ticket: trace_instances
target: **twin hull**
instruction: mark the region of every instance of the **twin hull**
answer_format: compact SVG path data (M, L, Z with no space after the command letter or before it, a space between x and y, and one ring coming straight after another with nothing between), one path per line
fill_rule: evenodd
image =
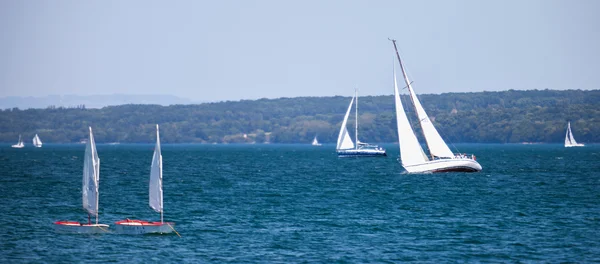
M482 170L481 165L476 161L472 159L464 158L455 158L451 159L440 159L428 161L424 163L408 165L403 164L403 166L408 173L424 173L447 172L478 172Z
M172 233L173 231L172 225L175 224L171 222L149 222L138 220L124 220L122 221L116 222L115 228L115 232L121 234L153 234L151 233L157 234Z
M59 221L54 223L54 229L59 232L68 233L94 234L101 233L108 233L109 225L103 224L81 224L78 222L63 221Z

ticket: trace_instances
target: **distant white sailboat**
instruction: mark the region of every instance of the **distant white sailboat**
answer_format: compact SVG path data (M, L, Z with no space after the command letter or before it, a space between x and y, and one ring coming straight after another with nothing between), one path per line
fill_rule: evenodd
M38 147L42 147L42 142L39 137L38 134L35 134L35 135L32 141L33 141L33 144L34 146L40 148Z
M350 103L341 126L340 131L338 137L336 150L339 157L357 157L386 156L386 150L376 145L372 145L367 143L360 142L358 139L358 99L357 92L355 89L355 94ZM355 106L355 137L356 145L352 140L349 135L346 125L354 102L356 102Z
M163 176L162 169L162 158L160 145L159 126L156 124L156 143L151 165L151 168L149 184L149 204L151 208L160 214L161 222L151 222L140 220L135 220L127 219L116 222L115 229L117 233L132 234L165 233L170 233L176 230L172 227L175 223L171 222L164 222L163 217L163 200L162 177Z
M439 134L423 108L413 89L405 71L396 46L395 40L392 40L400 66L411 100L416 112L430 153L430 158L425 154L410 124L399 96L399 91L396 79L396 74L395 67L393 67L395 101L397 126L399 141L400 153L402 165L408 173L452 172L475 172L483 170L481 166L476 160L474 155L458 154L454 154L449 148Z
M95 142L93 136L91 127L89 127L89 139L87 142L84 156L84 160L82 194L83 207L88 213L88 223L84 224L74 221L58 221L54 223L56 231L79 233L103 233L108 232L108 225L98 223L99 195L99 177L100 161L97 152ZM91 217L92 215L96 217L95 225L91 221Z
M585 145L581 143L577 143L577 142L574 138L571 129L570 122L568 122L568 125L565 138L565 142L564 146L567 147L581 147L585 146Z
M317 137L315 136L312 142L312 145L315 146L321 146L322 144L318 142Z
M22 148L24 147L24 143L20 134L19 137L18 143L11 146L13 148Z

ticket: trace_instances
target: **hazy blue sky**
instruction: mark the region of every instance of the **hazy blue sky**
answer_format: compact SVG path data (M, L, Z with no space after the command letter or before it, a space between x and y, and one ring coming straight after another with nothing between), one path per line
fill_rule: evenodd
M399 48L418 93L432 93L521 89L600 89L600 0L449 1L348 1L344 0L260 1L36 1L3 0L0 6L0 96L21 96L59 94L170 94L198 101L208 101L307 96L351 95L357 85L361 95L392 94L391 73L393 46L386 38L391 37L398 39Z

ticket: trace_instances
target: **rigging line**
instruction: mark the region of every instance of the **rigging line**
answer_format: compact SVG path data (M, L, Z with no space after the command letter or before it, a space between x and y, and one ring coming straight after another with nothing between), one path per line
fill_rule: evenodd
M181 239L181 235L168 223L165 223L178 235Z

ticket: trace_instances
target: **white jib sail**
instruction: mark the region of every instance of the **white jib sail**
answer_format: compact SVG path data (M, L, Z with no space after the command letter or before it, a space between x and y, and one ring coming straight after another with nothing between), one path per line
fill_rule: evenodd
M162 213L163 211L163 201L162 178L162 159L160 143L159 128L156 124L156 143L152 160L149 185L149 205L154 211Z
M396 72L394 66L394 89L396 114L397 128L399 143L401 160L403 165L410 165L425 163L428 159L420 145L416 136L409 122L403 107L400 97L396 79Z
M91 127L89 127L89 139L86 145L84 160L83 181L83 190L82 194L83 196L83 207L90 215L98 216L98 194L99 172L99 167L100 161L98 157L94 139L93 136Z
M427 115L425 111L412 88L411 84L405 71L401 60L400 62L403 76L408 87L410 93L411 99L416 110L419 121L430 152L432 156L452 158L454 155L442 138Z
M576 140L574 139L572 131L570 125L570 121L568 127L568 132L569 136L570 144L575 145L577 144Z
M346 128L348 118L354 101L354 97L353 97L350 103L346 113L343 121L341 127L338 137L337 144L337 149L352 149L354 148L354 144L351 139L348 132L347 127Z

